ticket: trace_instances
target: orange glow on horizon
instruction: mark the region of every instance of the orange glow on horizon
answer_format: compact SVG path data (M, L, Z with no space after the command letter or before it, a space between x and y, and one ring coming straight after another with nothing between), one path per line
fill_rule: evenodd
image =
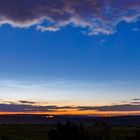
M107 116L111 115L109 116L114 115L131 115L140 114L140 111L99 111L93 110L95 111L91 110L93 111L80 111L75 109L71 109L65 110L61 109L61 111L59 108L59 110L51 112L52 111L48 112L43 112L39 111L33 112L0 112L0 115L10 115L14 114L12 115L17 114L38 114L42 115L40 114L56 115L99 115L104 116L109 115Z

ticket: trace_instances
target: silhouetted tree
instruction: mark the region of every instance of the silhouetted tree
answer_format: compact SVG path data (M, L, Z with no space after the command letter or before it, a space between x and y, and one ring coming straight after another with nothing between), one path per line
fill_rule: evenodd
M69 119L66 123L67 124L63 124L59 122L58 122L55 128L51 129L48 135L50 140L89 140L89 138L86 130L85 130L83 125L82 124L80 125L75 124L75 123L70 121Z

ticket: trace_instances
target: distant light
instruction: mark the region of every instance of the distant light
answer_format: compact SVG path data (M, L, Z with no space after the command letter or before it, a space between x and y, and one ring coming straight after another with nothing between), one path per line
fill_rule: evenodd
M46 116L46 118L50 118L50 119L55 117L51 115L48 116Z

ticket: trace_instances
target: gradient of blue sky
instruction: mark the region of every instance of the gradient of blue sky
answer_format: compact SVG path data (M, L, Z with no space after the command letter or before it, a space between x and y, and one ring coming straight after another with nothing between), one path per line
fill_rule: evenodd
M69 99L72 103L79 102L85 104L89 102L90 105L95 103L98 104L115 102L121 100L129 99L139 97L140 88L139 87L140 81L139 77L140 65L140 38L139 40L140 32L132 30L136 28L140 28L139 22L136 23L120 23L117 28L117 32L115 34L107 36L105 35L89 36L85 34L81 33L82 29L69 27L57 32L42 32L32 29L22 29L12 28L7 25L1 26L0 43L1 41L0 50L0 66L1 64L0 75L1 81L0 83L3 88L1 88L1 97L6 98L25 98L29 99L34 98L41 100L53 100L57 102L57 100L68 102ZM44 88L34 91L27 90L23 92L24 85L28 85L28 82L32 84L38 87L40 83L42 84L46 84ZM16 83L15 87L11 85ZM23 87L18 86L17 86L23 84ZM85 101L89 99L89 101Z

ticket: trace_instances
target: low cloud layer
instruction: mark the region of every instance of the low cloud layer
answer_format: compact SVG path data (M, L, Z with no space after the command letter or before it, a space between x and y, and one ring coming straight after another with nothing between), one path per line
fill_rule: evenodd
M0 104L0 112L22 112L27 113L32 112L36 113L34 112L47 112L45 113L54 112L59 112L59 110L63 110L62 109L66 111L70 109L74 109L78 111L98 111L103 112L112 111L116 112L117 111L140 111L140 104L125 104L119 105L103 106L60 106L62 107L55 105L47 105L43 106L39 105L35 105L36 102L24 101L20 100L19 102L18 100L18 103L11 102L3 103Z
M122 104L124 105L119 105L105 106L91 107L79 107L80 110L90 110L105 111L140 111L140 105L126 104Z
M26 112L24 113L29 112L46 112L53 111L55 108L55 110L59 107L55 106L37 106L33 105L19 104L0 104L0 112Z
M115 32L116 28L117 25L122 21L128 22L132 22L137 21L140 16L140 1L138 0L0 0L0 23L1 25L5 24L9 24L14 27L29 28L27 27L35 26L36 29L43 31L57 31L61 29L63 27L69 25L81 27L87 29L88 34L93 34L95 35L100 33L107 34L111 34Z

